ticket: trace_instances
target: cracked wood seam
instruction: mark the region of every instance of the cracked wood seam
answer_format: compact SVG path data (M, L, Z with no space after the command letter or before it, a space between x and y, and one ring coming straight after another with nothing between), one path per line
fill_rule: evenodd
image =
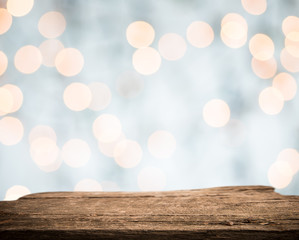
M188 190L157 192L53 192L32 194L25 196L16 201L0 201L0 239L109 239L228 239L299 239L299 196L284 196L274 192L274 188L263 186L235 186L231 187L223 187L195 190Z

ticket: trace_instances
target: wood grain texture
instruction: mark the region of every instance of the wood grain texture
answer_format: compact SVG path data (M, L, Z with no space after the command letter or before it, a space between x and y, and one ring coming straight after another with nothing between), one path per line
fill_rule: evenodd
M299 196L283 196L274 192L273 188L262 186L237 186L233 187L224 187L196 190L189 190L158 192L58 192L33 194L25 196L16 201L0 201L0 239L127 239L246 239L299 239Z

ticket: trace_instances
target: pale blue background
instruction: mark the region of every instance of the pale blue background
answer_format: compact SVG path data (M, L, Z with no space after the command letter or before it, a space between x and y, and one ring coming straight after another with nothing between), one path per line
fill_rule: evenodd
M286 103L280 115L270 116L262 112L258 105L258 96L261 90L271 85L271 80L260 80L251 70L251 55L248 49L248 44L238 49L230 49L220 39L220 21L227 13L234 12L241 14L248 21L248 40L256 33L264 33L272 38L276 46L275 56L277 60L284 43L284 36L281 29L282 20L289 15L299 14L299 1L291 0L268 1L268 9L263 15L257 16L251 15L244 10L239 0L187 0L142 1L138 0L36 0L34 8L28 15L20 18L14 18L12 28L5 34L0 37L0 49L7 54L9 61L7 72L0 78L0 84L12 83L17 85L23 90L24 100L22 108L12 115L22 120L25 130L24 138L19 144L12 146L0 146L0 199L4 198L6 190L13 185L24 185L33 192L73 190L76 183L84 178L92 178L98 181L115 181L122 190L138 190L137 181L138 172L144 167L149 165L159 167L165 172L167 179L166 190L200 188L228 185L268 185L267 172L281 150L290 147L299 149L299 94L291 101ZM172 62L163 60L160 70L151 76L140 76L144 81L144 89L138 97L131 99L124 98L116 92L116 78L125 71L133 70L131 57L135 49L128 44L125 35L126 28L132 21L143 20L151 23L157 34L152 46L156 49L159 38L164 34L171 32L178 33L186 39L185 33L189 24L196 20L205 21L211 25L215 34L215 39L209 48L198 49L188 44L186 55L180 60ZM61 11L65 16L67 23L66 31L58 38L65 46L78 48L85 57L85 67L79 75L69 78L64 77L57 73L56 69L43 66L34 74L24 75L17 71L13 65L14 55L19 48L29 44L38 46L45 40L37 30L38 19L45 13L52 10ZM63 163L58 171L50 173L42 172L34 163L30 156L28 137L29 131L37 124L46 124L52 126L57 134L59 148L70 138L81 138L89 143L92 150L92 158L85 167L74 169ZM113 113L120 119L127 137L139 142L144 152L144 157L139 165L132 169L122 169L110 158L106 157L98 150L96 141L91 130L92 121L102 113ZM64 88L73 81L88 83L98 81L106 83L112 91L112 101L108 108L98 113L87 110L80 112L70 111L63 103L62 97ZM242 121L245 128L245 140L239 147L228 147L221 129L215 129L207 126L202 119L202 109L205 103L212 98L221 98L230 105L232 118ZM172 132L177 141L177 148L172 158L168 160L157 160L149 154L146 146L149 135L157 129L164 129ZM296 174L290 186L278 192L286 194L299 194L299 174ZM285 71L278 61L278 72ZM299 74L292 74L298 82Z

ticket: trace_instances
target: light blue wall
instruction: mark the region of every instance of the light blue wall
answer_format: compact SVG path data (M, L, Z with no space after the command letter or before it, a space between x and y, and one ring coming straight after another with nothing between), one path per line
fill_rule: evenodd
M165 173L167 180L166 190L200 188L228 185L268 185L267 172L281 150L290 147L299 149L299 99L298 95L291 101L286 103L281 113L273 116L265 115L258 106L258 96L261 90L271 85L271 80L261 80L251 71L251 55L248 49L248 43L238 49L230 49L220 39L220 21L227 13L236 12L243 16L248 22L248 40L256 33L265 33L273 39L276 48L275 55L277 61L284 42L284 36L281 29L282 20L289 15L299 15L299 1L290 0L268 1L268 9L262 16L249 15L243 8L240 0L213 0L165 1L115 0L106 1L98 0L71 1L63 0L36 0L33 10L26 16L13 19L13 24L9 32L0 36L0 50L7 54L9 61L7 72L0 78L0 86L9 83L15 84L23 90L24 102L21 110L10 115L20 119L23 123L25 131L21 142L13 146L0 145L0 199L4 198L6 190L14 185L25 185L32 192L73 190L76 183L83 178L92 178L98 181L112 181L117 183L121 190L138 190L137 181L138 172L144 167L149 165L161 168ZM128 44L125 34L127 26L135 20L145 20L154 26L157 35L151 47L157 48L159 39L163 34L171 32L178 33L186 39L185 32L189 24L196 20L205 21L211 25L215 33L215 38L211 46L204 49L196 49L187 42L187 52L181 60L171 62L163 59L160 71L150 76L140 76L144 81L144 90L134 99L125 99L116 92L116 79L125 71L134 70L130 59L135 49ZM85 67L79 75L69 78L61 76L55 69L43 66L35 73L28 75L22 74L16 70L13 64L14 53L22 46L30 44L37 46L44 40L37 28L38 19L46 12L53 10L63 12L67 22L66 31L58 38L65 46L78 48L85 57ZM78 169L71 168L64 163L57 171L47 174L38 168L30 157L28 135L31 129L37 124L44 124L52 126L58 137L57 143L60 148L69 138L81 138L89 143L93 155L86 166ZM92 121L102 113L113 113L120 119L127 137L139 142L145 154L140 164L132 169L122 169L110 158L106 157L98 150L96 141L91 130ZM112 94L112 101L108 108L100 112L85 110L81 112L74 112L67 109L62 100L63 90L73 81L87 83L98 81L104 82L110 87ZM232 118L240 120L244 127L245 140L238 146L227 146L227 142L230 132L222 129L215 129L206 125L202 118L202 109L205 103L212 98L222 98L230 105ZM177 142L177 148L171 159L159 160L150 155L147 149L147 140L150 134L159 129L169 130L175 137ZM279 192L286 194L299 194L299 178L297 174L289 186ZM285 71L279 62L278 72ZM292 74L298 83L299 74Z

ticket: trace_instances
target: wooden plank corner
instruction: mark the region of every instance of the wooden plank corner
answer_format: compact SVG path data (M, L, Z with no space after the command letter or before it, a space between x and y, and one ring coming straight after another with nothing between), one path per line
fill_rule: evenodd
M15 201L0 201L0 240L13 239L295 239L299 239L299 196L284 196L274 192L273 188L265 186L233 186L194 190L187 190L156 192L52 192L32 194L23 197Z

